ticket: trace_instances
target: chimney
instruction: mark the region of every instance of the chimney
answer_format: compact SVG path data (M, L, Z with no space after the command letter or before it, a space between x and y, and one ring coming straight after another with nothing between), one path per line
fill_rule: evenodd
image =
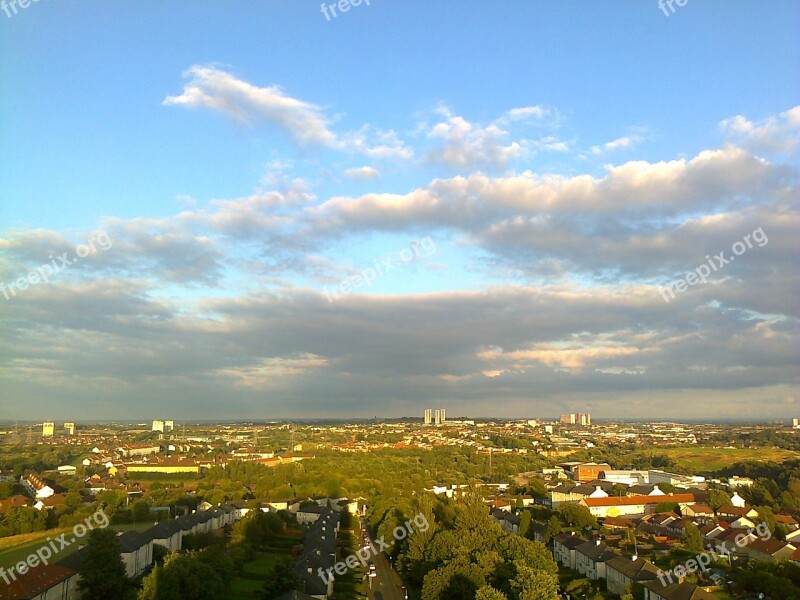
M598 546L601 544L601 540L600 539L596 539L595 541L595 545Z

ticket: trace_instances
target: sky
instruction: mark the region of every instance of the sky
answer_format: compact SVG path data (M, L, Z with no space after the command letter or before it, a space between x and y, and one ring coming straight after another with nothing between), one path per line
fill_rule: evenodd
M663 3L648 1L551 2L511 0L491 3L371 0L360 2L263 1L39 0L23 6L5 1L0 12L0 420L355 418L421 416L425 407L446 408L448 416L544 417L588 411L596 418L786 419L800 415L798 379L798 271L800 115L800 4L792 1Z

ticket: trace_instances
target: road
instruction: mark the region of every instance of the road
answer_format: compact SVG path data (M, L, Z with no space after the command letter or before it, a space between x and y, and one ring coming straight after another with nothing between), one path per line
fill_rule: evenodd
M369 597L371 600L380 600L380 596L376 599L375 592L379 592L383 595L383 600L404 600L405 596L401 578L392 566L387 556L382 552L372 557L372 561L375 565L376 577L372 577L372 585L369 591ZM366 522L362 520L362 526L367 527ZM370 538L373 534L370 530Z

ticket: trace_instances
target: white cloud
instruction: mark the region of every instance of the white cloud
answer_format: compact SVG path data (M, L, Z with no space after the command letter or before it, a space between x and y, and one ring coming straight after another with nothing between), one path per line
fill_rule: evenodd
M333 146L337 138L328 128L328 122L319 106L287 96L278 86L257 87L215 67L195 65L185 72L184 76L190 79L180 95L166 97L162 104L216 110L239 122L248 124L258 121L263 121L274 125L285 131L298 143Z
M505 351L501 348L495 348L484 350L478 353L478 358L495 366L500 365L506 365L501 368L490 369L494 377L507 371L522 372L532 363L538 363L556 369L582 370L587 364L635 354L639 352L638 348L605 342L595 344L587 345L577 345L570 343L562 345L544 345L522 350Z
M776 116L771 116L757 122L752 121L741 115L737 115L719 122L719 127L723 134L733 142L758 152L791 154L800 148L800 104Z
M508 110L497 122L505 122L518 121L539 123L540 124L557 121L559 117L558 112L553 108L542 105L535 105L533 106L519 107Z
M429 154L432 161L439 162L452 166L466 168L488 166L499 169L504 168L508 162L522 155L523 149L518 141L505 142L509 132L494 123L485 127L468 121L462 117L454 115L446 109L441 109L446 119L434 125L428 133L428 137L437 145Z
M376 180L380 178L380 172L375 168L367 166L361 166L363 167L351 168L344 171L344 176L352 179L361 180Z
M596 145L591 148L591 152L594 154L601 154L605 152L612 152L621 149L629 149L637 145L642 140L641 136L635 135L630 135L628 136L624 136L617 138L602 145Z
M406 145L394 130L384 131L369 125L364 125L359 130L345 134L337 145L343 151L363 154L369 157L378 159L410 160L413 156L413 150Z

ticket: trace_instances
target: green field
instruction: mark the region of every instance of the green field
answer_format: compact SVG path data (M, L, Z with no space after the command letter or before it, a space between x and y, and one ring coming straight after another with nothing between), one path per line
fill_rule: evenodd
M55 539L62 533L67 533L65 539L69 540L73 538L72 528L59 528L59 529L37 532L33 534L25 534L18 536L12 536L2 539L2 549L0 549L0 567L8 567L26 559L30 554L34 553L40 547L48 543L47 538ZM144 531L152 527L153 521L134 524L111 525L109 528L115 531ZM56 562L77 551L84 537L80 542L76 542L63 549L56 555L51 558L49 562Z
M704 472L715 471L732 465L738 462L752 461L779 462L793 458L800 458L800 453L794 451L769 448L719 448L697 447L686 447L684 448L660 448L654 451L658 454L665 454L694 472Z
M296 544L301 543L302 538L286 535L288 536L279 536L269 542L269 547L262 552L258 552L256 558L243 566L243 575L234 579L231 591L228 597L232 600L257 600L261 595L261 590L267 575L275 564L282 558L291 556L291 548Z

